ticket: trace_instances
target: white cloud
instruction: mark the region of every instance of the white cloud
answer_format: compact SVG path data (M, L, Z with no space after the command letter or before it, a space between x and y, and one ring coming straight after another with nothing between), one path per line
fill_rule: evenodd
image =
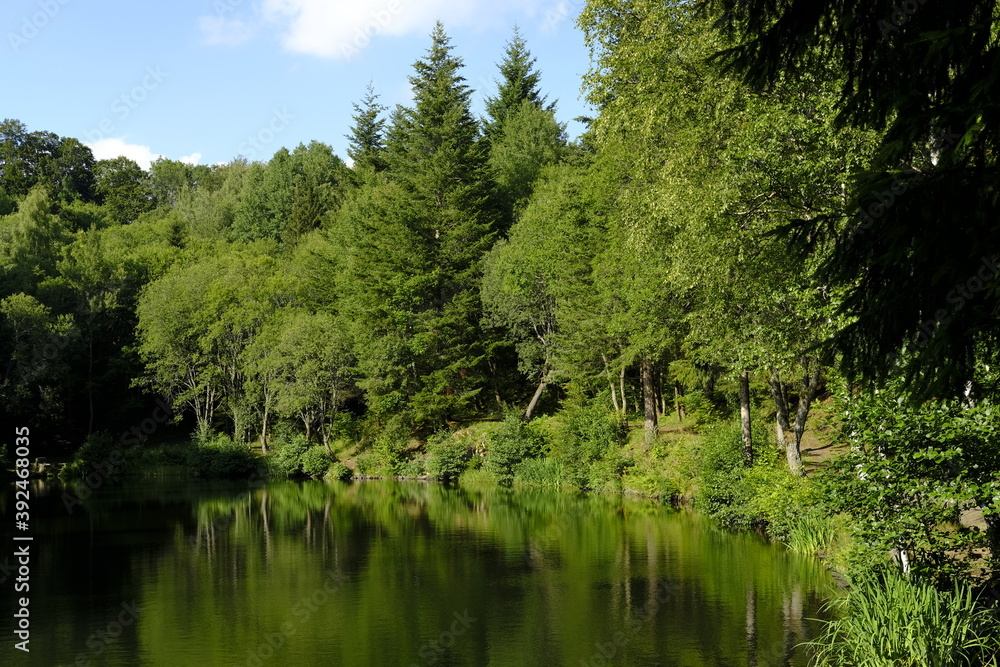
M152 162L163 156L152 152L149 146L130 144L119 138L105 138L93 143L86 144L91 150L96 160L111 159L123 156L135 161L143 170L148 170Z
M455 2L451 0L364 0L331 2L327 0L263 0L262 13L265 20L283 26L282 45L286 50L329 58L349 60L367 47L381 35L400 35L416 31L426 31L431 23L439 16L447 15L454 21L469 13L476 2Z
M229 19L219 16L201 16L199 20L199 27L202 33L202 42L209 45L216 45L235 46L247 41L253 37L256 31L255 27L250 24L238 19Z
M153 152L149 146L128 143L120 138L106 138L95 142L86 144L91 150L96 160L111 159L124 156L134 161L143 169L148 171L152 162L165 156ZM198 164L202 157L201 153L196 152L189 155L181 157L178 161L193 165Z
M445 21L447 26L483 26L499 23L505 24L504 16L513 12L531 17L537 13L537 0L510 0L504 3L487 0L261 0L254 12L257 17L255 26L236 18L228 19L221 16L201 17L199 22L206 44L237 44L250 38L261 27L279 30L282 45L287 51L349 61L381 37L418 33L427 34L438 18Z

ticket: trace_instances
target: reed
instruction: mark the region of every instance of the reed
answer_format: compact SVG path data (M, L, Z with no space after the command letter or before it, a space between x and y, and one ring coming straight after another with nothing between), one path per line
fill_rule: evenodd
M896 572L879 578L868 578L857 583L849 593L832 604L840 613L838 618L826 622L825 630L818 640L806 643L814 652L817 665L852 665L859 667L947 667L955 666L996 667L1000 650L1000 628L995 609L981 605L969 584L957 582L951 590L940 591L928 583L910 580Z
M795 520L794 520L789 528L787 536L783 541L791 551L807 555L826 555L829 551L831 546L838 538L838 527L831 517L817 511L807 511Z

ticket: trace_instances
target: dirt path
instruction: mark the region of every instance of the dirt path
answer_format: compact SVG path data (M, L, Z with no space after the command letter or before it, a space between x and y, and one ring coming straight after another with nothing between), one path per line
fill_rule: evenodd
M801 450L803 465L807 475L828 465L830 461L846 449L846 445L835 441L835 432L831 425L830 414L832 407L832 401L828 400L816 402L811 409L801 443Z

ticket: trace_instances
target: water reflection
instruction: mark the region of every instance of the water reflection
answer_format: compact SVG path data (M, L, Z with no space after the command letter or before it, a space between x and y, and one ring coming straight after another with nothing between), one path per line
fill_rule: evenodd
M49 545L33 604L37 637L62 638L43 643L28 664L73 664L142 665L606 665L805 665L805 657L795 645L810 638L829 579L816 562L794 556L752 534L731 534L694 515L627 499L531 490L449 488L421 483L276 483L260 486L157 483L100 489L70 517L58 499L61 489L42 494L39 543ZM122 602L134 599L140 610L135 624L95 653L86 642ZM0 660L13 656L9 645L0 648Z

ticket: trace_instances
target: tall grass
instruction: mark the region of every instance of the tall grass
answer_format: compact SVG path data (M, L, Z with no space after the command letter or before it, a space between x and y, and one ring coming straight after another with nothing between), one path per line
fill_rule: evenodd
M564 467L561 460L549 458L532 458L524 460L515 467L514 484L554 488L559 488L565 484L564 477Z
M905 667L996 666L1000 649L1000 629L995 610L980 606L969 584L956 583L952 590L941 592L928 583L910 580L899 574L889 574L880 579L870 578L858 582L852 591L831 605L840 610L840 617L827 622L821 638L806 644L812 648L818 665L852 665L858 667Z
M831 546L838 538L838 527L831 518L818 511L810 511L806 510L791 523L788 529L787 535L783 541L791 551L807 555L826 555L829 551Z

